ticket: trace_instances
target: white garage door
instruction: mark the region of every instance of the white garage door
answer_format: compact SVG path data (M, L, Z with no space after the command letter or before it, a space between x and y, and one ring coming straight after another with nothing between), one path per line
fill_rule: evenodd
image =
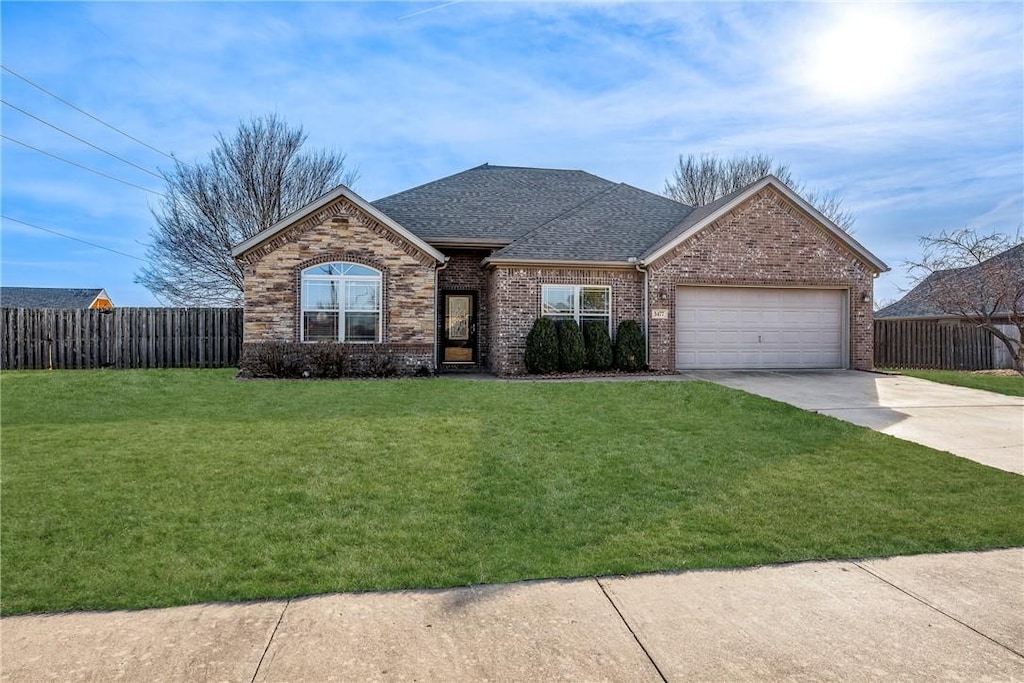
M843 368L846 361L843 350L845 335L845 290L721 287L679 287L677 291L676 318L677 368L682 369Z

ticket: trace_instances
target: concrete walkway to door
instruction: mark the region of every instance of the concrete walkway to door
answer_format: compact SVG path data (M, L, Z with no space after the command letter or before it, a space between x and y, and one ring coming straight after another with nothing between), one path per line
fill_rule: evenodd
M858 371L723 371L684 371L683 378L708 380L874 429L893 436L941 450L993 467L1024 475L1024 398L1007 396L991 392L947 385L910 377Z

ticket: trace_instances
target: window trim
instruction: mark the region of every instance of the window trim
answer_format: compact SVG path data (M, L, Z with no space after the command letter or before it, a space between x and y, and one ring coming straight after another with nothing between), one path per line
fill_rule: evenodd
M545 295L549 288L567 288L573 290L573 307L571 316L582 329L582 318L594 318L599 316L591 314L583 314L582 309L582 290L587 289L602 289L607 291L608 301L607 321L609 337L612 333L613 310L612 293L611 285L589 284L560 284L550 283L541 285L540 312L541 317L558 318L564 318L568 315L556 315L545 313L544 308Z
M383 338L384 286L384 279L382 271L369 265L352 261L339 260L317 263L301 269L299 280L299 325L300 339L302 343L315 343L328 340L306 340L306 331L305 316L307 312L319 312L327 309L306 309L306 282L334 282L338 284L339 293L337 310L327 312L336 312L338 316L338 335L333 341L337 343L360 344L381 343ZM374 340L345 340L346 314L347 282L361 283L377 283L377 299L375 311L353 310L352 313L377 313L377 333ZM377 275L320 274L308 272L333 264L338 264L346 266L355 266L372 271Z

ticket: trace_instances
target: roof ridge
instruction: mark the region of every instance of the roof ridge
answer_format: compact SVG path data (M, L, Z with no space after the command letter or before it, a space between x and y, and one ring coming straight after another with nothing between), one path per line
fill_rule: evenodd
M581 169L543 167L512 165L485 163L481 165L467 170L477 170L482 168L499 169L537 170L542 171L551 171L581 173L597 177L601 177ZM602 178L604 181L609 179Z
M615 182L581 169L568 169L521 166L495 165L485 161L484 163L467 169L408 188L374 199L371 204L389 199L395 196L423 188L475 171L486 169L507 169L518 170L551 171L565 173L577 173L611 183Z
M574 212L586 204L599 197L627 185L624 183L611 184L611 186L589 196L578 203L559 213L553 216L517 238L501 249L495 252L492 256L498 255L503 251L512 247L536 233L546 226L561 218Z
M662 194L657 193L628 183L623 182L618 184L657 198L663 200L675 203L693 210L697 208Z

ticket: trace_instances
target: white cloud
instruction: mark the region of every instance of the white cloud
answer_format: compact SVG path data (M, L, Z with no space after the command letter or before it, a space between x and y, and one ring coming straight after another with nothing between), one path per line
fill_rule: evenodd
M1024 121L1022 15L1019 5L886 5L928 39L904 88L859 107L810 92L796 66L837 5L656 3L534 4L462 2L401 21L406 4L5 4L3 31L5 63L134 135L187 161L206 157L219 130L229 134L240 119L274 110L307 129L312 146L339 148L363 171L356 189L370 199L484 162L581 168L658 192L679 153L709 151L727 154L764 151L787 163L811 186L840 190L859 214L858 237L880 252L905 249L920 226L979 217L996 222L1019 206ZM11 150L5 143L3 177L4 210L24 210L41 223L86 224L99 235L144 237L151 223L145 194ZM171 163L166 159L86 120L5 74L4 91L48 118L150 168ZM5 134L26 136L26 141L136 182L137 172L3 111Z

